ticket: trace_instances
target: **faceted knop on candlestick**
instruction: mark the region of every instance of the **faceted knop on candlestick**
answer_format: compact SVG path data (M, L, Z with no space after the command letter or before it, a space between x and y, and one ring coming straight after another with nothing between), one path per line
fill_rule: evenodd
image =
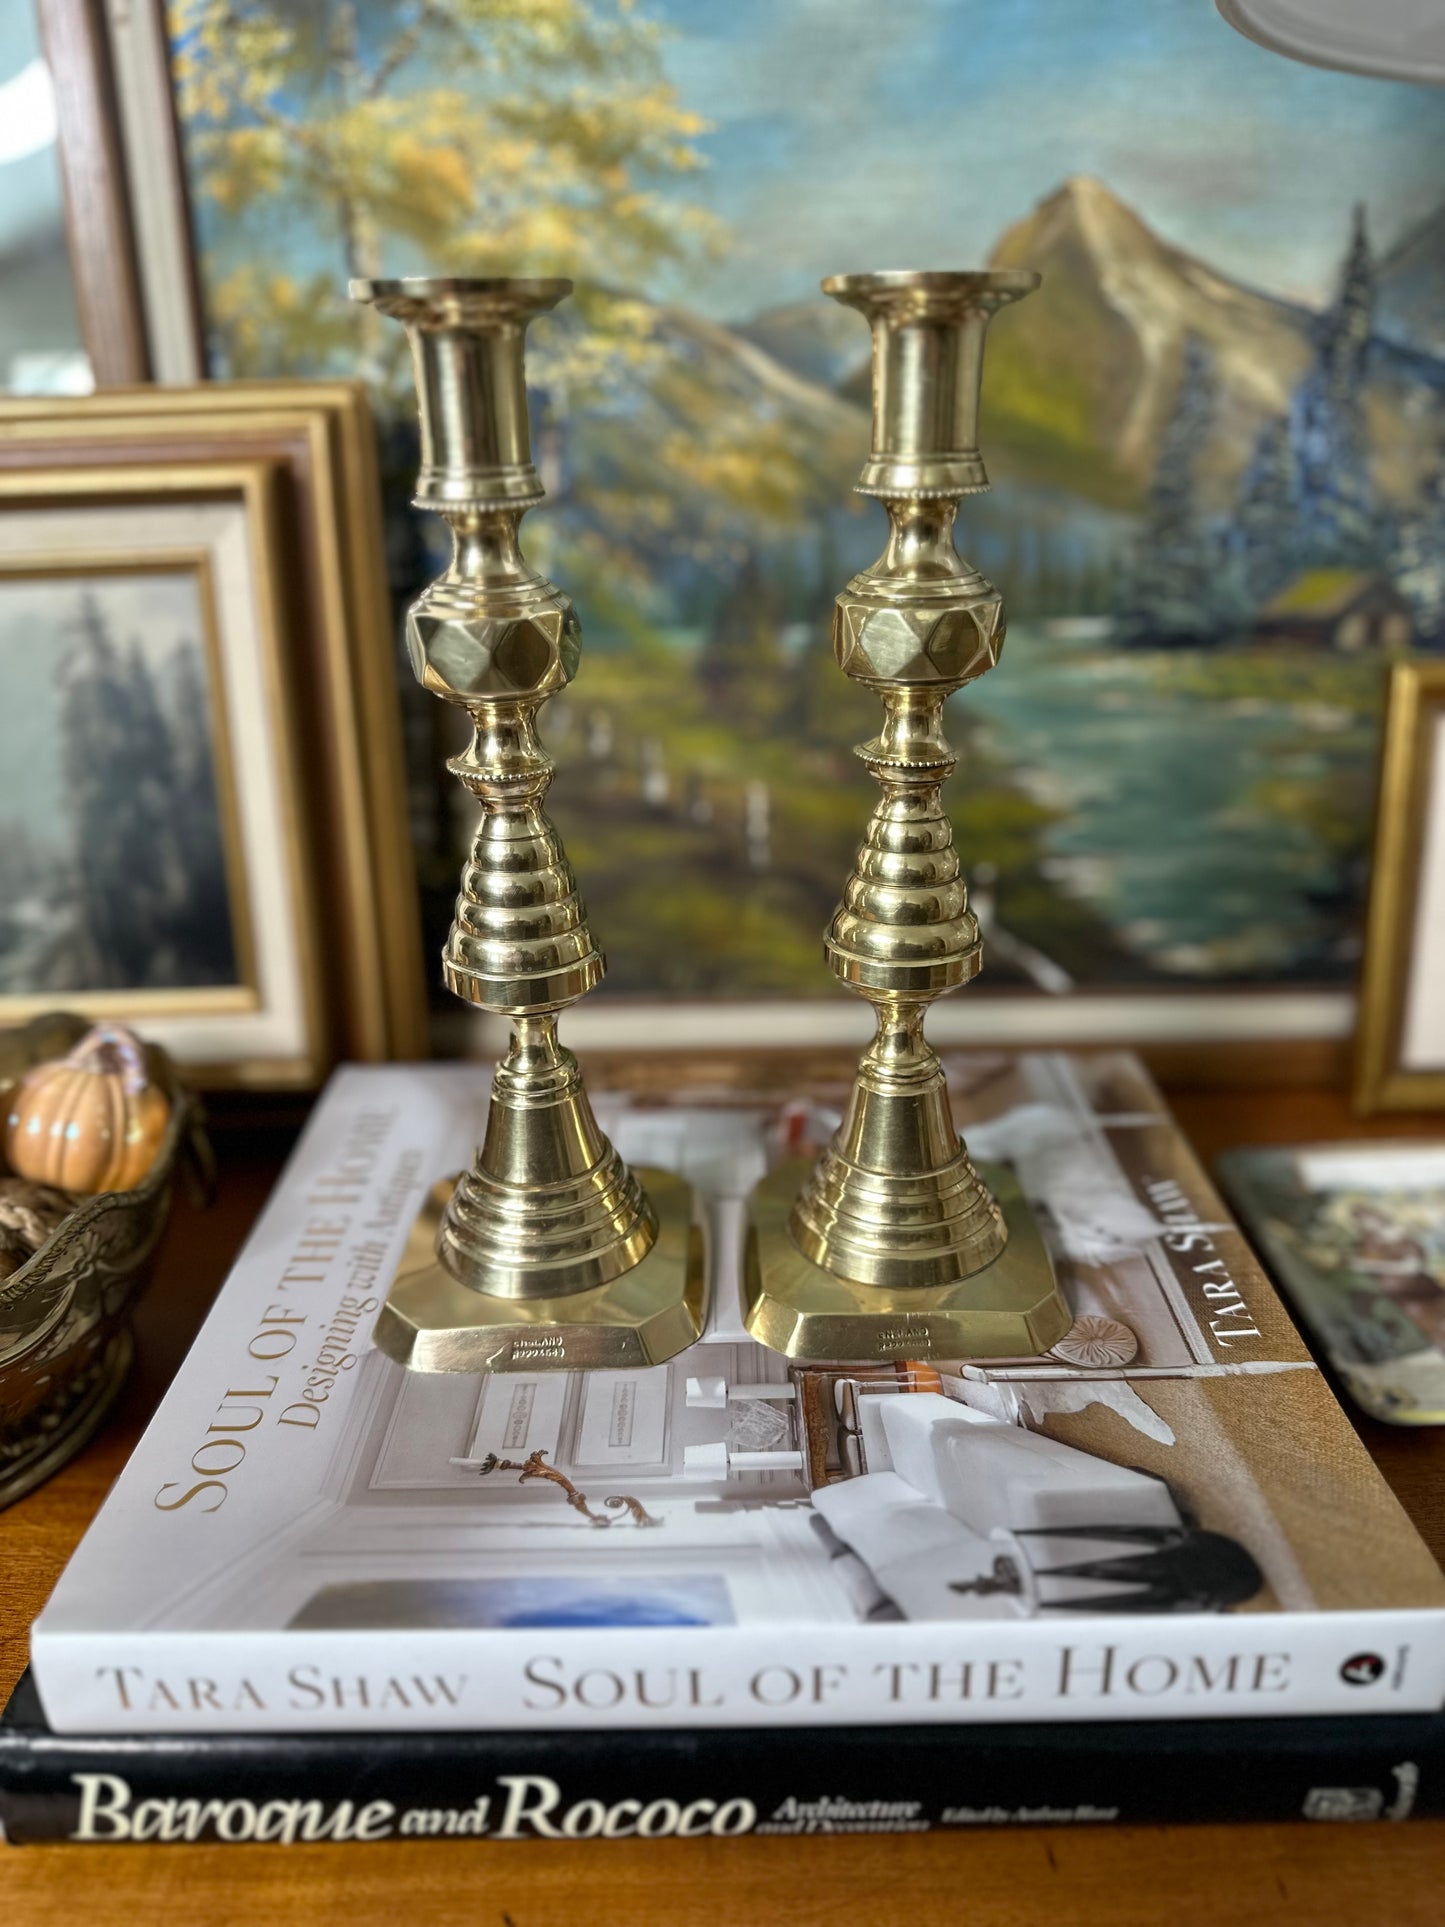
M460 703L487 696L551 696L575 676L581 653L581 629L576 613L570 602L563 607L510 616L434 614L424 606L414 609L407 622L407 642L414 674L430 691Z

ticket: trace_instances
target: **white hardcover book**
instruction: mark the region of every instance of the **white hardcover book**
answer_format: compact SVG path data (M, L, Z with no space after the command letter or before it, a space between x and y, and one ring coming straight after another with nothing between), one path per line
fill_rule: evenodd
M739 1318L746 1194L786 1134L761 1110L598 1103L626 1156L687 1175L707 1228L714 1299L706 1338L670 1363L642 1371L407 1374L371 1346L368 1335L427 1187L471 1157L487 1085L475 1066L348 1068L335 1077L175 1381L33 1630L33 1667L49 1721L62 1733L965 1722L1422 1710L1445 1700L1445 1581L1331 1397L1261 1271L1134 1060L1111 1055L956 1061L957 1103L975 1153L1011 1163L1042 1214L1077 1324L1051 1358L798 1367L748 1340Z

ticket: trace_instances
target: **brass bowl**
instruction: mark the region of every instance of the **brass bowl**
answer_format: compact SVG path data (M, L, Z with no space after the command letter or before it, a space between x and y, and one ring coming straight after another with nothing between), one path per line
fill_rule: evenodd
M170 1211L175 1175L185 1156L203 1173L210 1164L197 1102L178 1082L171 1060L159 1047L146 1046L148 1073L171 1099L171 1115L155 1163L137 1188L82 1199L38 1250L0 1284L0 1509L36 1487L83 1447L102 1424L122 1386L133 1350L128 1318L147 1281ZM65 1055L91 1025L72 1014L50 1014L0 1035L0 1102L29 1067Z

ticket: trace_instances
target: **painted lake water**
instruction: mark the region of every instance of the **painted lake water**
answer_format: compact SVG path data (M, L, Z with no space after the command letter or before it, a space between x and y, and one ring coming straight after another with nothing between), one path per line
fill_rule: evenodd
M1382 666L1275 652L1124 652L1111 646L1105 622L1013 625L999 666L959 698L982 725L982 744L1030 794L1060 814L1046 833L1046 872L1058 887L1090 903L1132 949L1158 970L1179 978L1249 977L1328 980L1348 978L1358 946L1358 904L1383 681ZM966 755L954 782L967 783Z

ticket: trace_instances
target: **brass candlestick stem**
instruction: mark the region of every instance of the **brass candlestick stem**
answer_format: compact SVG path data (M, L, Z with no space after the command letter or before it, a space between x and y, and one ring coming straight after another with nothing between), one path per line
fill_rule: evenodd
M995 665L1005 633L1002 597L954 548L953 526L960 499L990 485L975 440L984 338L991 314L1038 285L1032 272L887 273L833 277L823 290L868 317L873 333L873 448L857 488L883 502L891 524L885 553L836 598L834 652L846 675L878 693L884 708L883 729L857 751L882 790L824 944L830 969L875 1008L876 1037L862 1058L842 1126L801 1186L796 1165L773 1172L755 1194L755 1259L748 1286L748 1325L754 1336L790 1356L821 1359L1029 1354L1054 1343L1071 1323L1042 1240L1017 1189L1003 1173L995 1191L976 1170L954 1125L942 1065L922 1032L928 1005L978 974L983 955L940 793L957 760L942 731L947 696Z
M377 1326L377 1344L414 1369L468 1371L637 1365L658 1362L695 1340L702 1328L703 1278L688 1186L666 1172L649 1173L646 1189L597 1126L575 1057L558 1041L558 1014L598 983L605 969L559 839L542 806L554 769L536 734L539 709L577 673L582 635L573 602L523 559L518 524L545 493L531 459L524 365L525 327L571 292L565 279L353 281L351 294L404 323L411 343L420 408L421 466L415 505L440 513L452 530L453 560L408 611L407 636L413 667L422 685L470 714L472 744L448 765L482 809L442 961L446 987L469 1003L511 1019L511 1047L495 1073L484 1141L470 1170L425 1213Z

